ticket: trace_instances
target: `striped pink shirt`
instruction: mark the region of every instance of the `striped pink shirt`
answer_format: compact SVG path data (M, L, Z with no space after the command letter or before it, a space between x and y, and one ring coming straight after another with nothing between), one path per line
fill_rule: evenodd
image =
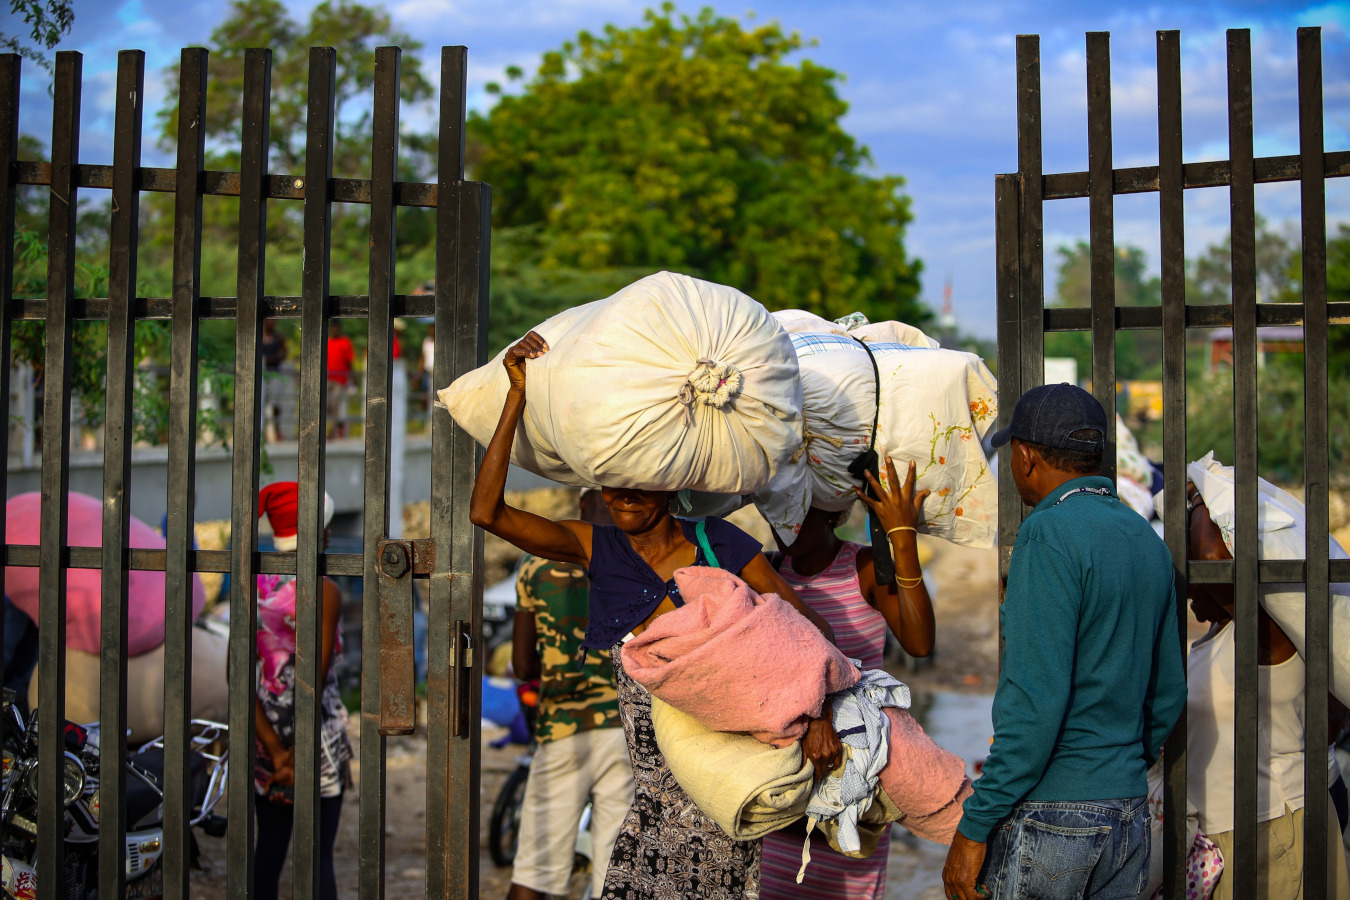
M761 867L761 900L878 900L885 895L885 880L890 843L889 831L883 835L873 856L864 860L846 857L831 849L818 835L812 837L812 861L800 886L795 879L801 862L802 840L795 828L786 833L776 832L764 837ZM835 559L826 569L811 578L800 575L793 569L790 558L784 560L779 572L808 606L820 613L834 630L837 646L849 657L860 660L864 669L882 668L887 628L884 617L863 598L857 575L857 555L862 545L846 541Z

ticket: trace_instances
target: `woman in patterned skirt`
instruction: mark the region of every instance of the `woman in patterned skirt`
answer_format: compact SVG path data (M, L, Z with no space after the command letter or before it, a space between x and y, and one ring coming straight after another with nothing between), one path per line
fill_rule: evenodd
M639 633L656 617L683 604L672 576L677 569L692 565L716 565L738 574L756 592L779 594L830 637L829 625L803 603L761 554L758 542L729 523L707 519L702 528L669 514L670 492L606 488L601 492L615 525L598 527L579 520L552 521L506 505L504 491L512 441L526 404L526 361L541 356L549 347L532 331L504 356L510 387L499 424L487 448L472 495L470 517L473 523L539 557L585 565L590 581L590 616L584 646L612 651L621 715L635 772L635 797L611 856L603 896L607 900L683 900L687 898L759 898L760 842L732 840L678 787L656 743L650 716L650 695L625 672L619 650L627 635ZM842 749L827 715L812 723L802 747L820 771L836 763Z
M876 584L871 548L840 539L835 532L851 512L811 508L793 545L785 548L779 572L811 608L820 613L833 628L838 646L849 657L860 660L864 669L881 669L888 627L911 656L928 656L934 644L934 616L917 555L916 529L926 491L914 493L915 467L911 462L904 484L899 483L894 463L888 460L889 491L868 476L878 500L858 494L875 512L888 535L896 568L896 584ZM863 859L847 857L833 849L816 833L811 836L811 860L801 884L795 883L806 835L804 826L799 825L768 835L763 842L761 897L765 900L820 898L859 900L883 898L890 838L888 830L882 837L873 856Z

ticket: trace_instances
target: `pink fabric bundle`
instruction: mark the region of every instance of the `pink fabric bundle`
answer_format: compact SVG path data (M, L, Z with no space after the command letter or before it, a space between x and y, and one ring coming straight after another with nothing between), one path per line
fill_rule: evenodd
M128 655L135 657L158 648L165 640L165 573L135 569L128 574ZM66 601L67 607L66 646L94 655L100 654L101 626L101 570L72 568L67 571ZM67 494L67 547L102 547L103 504L100 499L72 491ZM32 545L40 544L41 495L34 492L11 497L6 503L6 536L9 543ZM5 591L11 602L35 622L39 621L39 569L12 565L5 569ZM166 541L149 526L132 515L127 536L129 547L164 550ZM191 614L195 621L205 603L205 592L198 575L192 575Z
M905 709L885 708L884 712L891 723L890 745L887 763L879 777L881 787L899 810L906 814L901 824L918 836L943 844L950 844L962 815L964 801L973 791L965 772L965 763L961 758L937 745Z
M627 673L656 696L716 731L747 732L757 739L781 749L804 736L809 719L819 716L826 695L853 685L860 677L856 667L799 612L776 595L758 595L737 576L726 570L707 567L685 567L674 573L686 605L656 618L646 630L623 646L622 661Z

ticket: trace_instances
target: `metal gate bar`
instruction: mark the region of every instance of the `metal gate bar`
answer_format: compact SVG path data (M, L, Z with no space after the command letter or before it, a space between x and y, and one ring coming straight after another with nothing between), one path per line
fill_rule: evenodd
M1092 362L1092 392L1105 410L1115 410L1116 335L1115 322L1115 259L1112 130L1109 33L1094 32L1087 35L1087 65L1090 282ZM1115 479L1116 431L1114 415L1108 415L1102 475Z
M1318 749L1329 729L1328 686L1330 624L1329 615L1329 458L1326 233L1321 45L1319 30L1301 27L1298 32L1298 71L1301 189L1302 285L1304 314L1304 364L1306 553L1305 646L1305 733L1316 738ZM1305 764L1304 892L1308 897L1327 896L1328 832L1321 824L1328 819L1328 767ZM1338 840L1334 850L1344 851Z
M443 405L435 403L432 414L432 445L449 447L448 453L432 457L431 531L438 553L429 587L427 837L426 895L478 896L480 690L475 683L482 674L481 650L476 646L481 630L481 582L482 534L467 521L468 501L478 457L477 444L453 422ZM439 340L433 367L435 385L444 385L481 364L486 354L480 326L487 321L487 218L491 192L484 184L463 181L464 166L467 54L462 46L442 50L437 232L450 237L437 245L435 306Z
M1256 880L1257 597L1259 583L1306 583L1306 724L1311 759L1326 732L1329 647L1329 581L1350 581L1350 560L1328 560L1328 509L1327 326L1350 323L1350 304L1326 302L1325 178L1350 176L1350 153L1323 150L1320 29L1303 27L1298 31L1300 154L1254 159L1250 41L1247 30L1228 31L1229 161L1183 163L1179 32L1158 31L1159 165L1113 170L1110 158L1109 37L1103 33L1087 35L1089 170L1048 175L1041 172L1039 42L1036 36L1018 36L1018 174L996 178L1000 377L1005 396L1017 396L1043 380L1044 332L1092 331L1094 392L1110 410L1114 405L1114 331L1161 328L1163 341L1164 461L1168 487L1162 512L1182 596L1188 583L1234 583L1238 653L1235 851L1227 869L1240 897L1253 896ZM1233 562L1186 562L1184 495L1186 452L1185 329L1226 326L1235 328L1234 400L1237 538ZM1256 336L1258 325L1303 324L1305 329L1305 492L1308 514L1307 559L1257 561L1257 396ZM1255 183L1301 181L1304 297L1301 304L1258 304L1255 265ZM1184 189L1214 186L1229 187L1233 299L1229 306L1185 306ZM1118 308L1113 304L1114 252L1111 218L1114 194L1158 192L1162 277L1162 307ZM1041 202L1070 197L1090 198L1092 301L1091 309L1044 309ZM1185 721L1169 738L1164 786L1165 894L1174 898L1184 891L1185 827ZM1322 827L1328 808L1326 771L1307 765L1304 872L1310 897L1325 893L1328 841ZM1004 467L1000 487L1000 562L1004 576L1023 510ZM1002 414L1005 426L1013 408L1007 403ZM1185 604L1177 610L1185 634Z
M1234 859L1226 862L1225 877L1233 878L1235 897L1254 897L1256 888L1257 742L1259 671L1258 667L1257 534L1257 443L1247 437L1257 435L1257 372L1255 302L1255 210L1253 166L1252 97L1249 32L1230 30L1227 36L1228 110L1229 150L1231 171L1230 200L1231 268L1233 324L1233 382L1235 498L1236 510L1234 556L1235 613L1234 617L1235 667Z
M100 896L119 897L125 895L125 812L122 801L126 788L127 673L122 661L127 657L130 504L127 495L131 480L131 425L133 410L135 320L131 315L137 275L139 194L135 186L135 169L140 165L144 86L144 52L131 50L119 53L117 81L109 268L102 536L107 552L103 553L101 581L100 688L100 787L107 799L101 805L98 884Z
M402 510L390 511L387 506L391 475L390 448L392 425L390 406L392 387L391 347L394 339L391 303L395 288L396 194L399 130L399 87L401 80L401 51L388 47L376 50L372 148L368 342L365 435L366 441L364 531L365 547L374 547L389 531L390 515L402 515ZM378 727L381 713L381 604L367 600L363 608L361 726L360 847L360 897L384 898L385 823L385 738ZM363 591L379 583L379 562L375 554L367 552Z
M1163 375L1163 471L1183 472L1186 465L1186 333L1182 115L1180 35L1176 30L1157 32L1159 128L1159 210L1161 269L1161 312ZM1178 634L1185 654L1187 627L1187 541L1184 491L1168 490L1164 494L1163 515L1165 540L1172 555L1177 596ZM1182 715L1164 747L1164 810L1186 809L1187 723ZM1172 826L1171 817L1164 816L1164 894L1170 898L1183 895L1186 883L1186 828Z
M296 897L317 897L319 888L319 744L321 701L325 681L321 666L323 635L323 584L318 559L324 548L324 493L325 475L328 297L331 244L331 199L327 188L332 177L335 104L336 54L332 48L314 48L310 50L305 172L306 192L303 217L302 352L298 445L299 514L296 559L296 605L297 625L295 711L295 824L292 867Z
M266 173L270 136L270 87L271 51L266 49L245 50L240 175L235 356L234 431L231 492L232 505L230 563L229 711L231 743L251 753L256 740L254 710L254 675L256 663L258 514L257 509L261 447L259 426L263 384L259 332L263 316L266 226L267 220ZM227 851L226 896L232 900L247 900L253 887L254 807L253 766L236 764L230 769L227 799Z
M67 502L69 449L72 331L71 300L73 296L78 192L73 175L78 158L82 67L82 56L69 51L57 53L54 87L46 314L45 325L42 449L39 599L39 701L44 711L39 724L39 797L44 806L51 811L63 811L64 713L66 594L66 570L62 557L67 541ZM38 819L39 870L54 873L64 870L63 816L48 814ZM59 900L63 893L60 880L49 877L38 884L39 900Z
M17 187L9 178L0 179L0 421L8 422L10 415L10 368L13 323L8 313L13 293L15 220ZM0 165L6 173L14 170L19 141L18 108L20 93L20 66L18 56L0 56ZM8 497L8 465L0 467L0 496ZM0 545L7 543L5 516L0 518ZM0 747L5 740L7 724L0 715ZM4 640L3 616L0 616L0 647Z
M197 299L200 294L200 259L202 199L199 189L205 142L207 51L191 47L181 52L173 249L173 314L171 322L171 359L165 576L164 763L164 897L169 900L189 897L191 790L188 729L190 723L193 576L192 567L197 421L198 349Z

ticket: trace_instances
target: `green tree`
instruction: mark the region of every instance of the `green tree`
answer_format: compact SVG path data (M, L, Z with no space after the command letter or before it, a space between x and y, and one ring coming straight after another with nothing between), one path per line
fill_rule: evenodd
M1301 298L1295 268L1297 259L1296 238L1271 228L1264 218L1258 216L1256 226L1257 302L1286 302ZM1201 254L1187 262L1187 302L1194 304L1226 304L1231 302L1231 234L1220 242L1207 247Z
M1140 248L1122 245L1115 249L1115 302L1117 306L1160 305L1160 279L1147 275L1147 256ZM1086 241L1078 241L1074 245L1058 247L1059 264L1055 296L1050 305L1067 308L1085 308L1091 306L1091 247ZM1131 379L1143 377L1157 367L1160 359L1160 347L1157 342L1134 332L1117 332L1116 363L1118 377ZM1092 345L1090 332L1054 332L1046 335L1046 356L1073 357L1077 362L1080 380L1090 379L1092 370Z
M423 44L395 27L387 10L347 0L326 0L313 8L305 21L297 21L280 0L232 0L226 18L207 40L209 74L204 123L208 168L238 172L245 56L247 48L272 48L270 155L269 168L274 173L304 174L310 48L331 45L337 52L335 91L337 126L334 138L334 173L340 177L369 178L375 48L391 44L403 47L400 96L404 107L430 99L434 92L415 53ZM203 207L203 293L229 295L235 291L238 215L238 199L211 197ZM300 203L279 203L269 217L267 252L270 294L300 293ZM147 195L143 201L144 273L159 295L167 293L171 279L172 195ZM335 206L332 229L334 279L350 275L364 283L368 253L368 206ZM436 134L403 127L400 138L400 180L425 180L434 169ZM399 212L399 253L406 257L434 241L434 211L402 208ZM172 150L177 138L178 108L173 101L158 113L159 145ZM179 67L175 65L164 72L171 98L178 90Z
M12 18L10 25L0 35L0 49L34 60L49 72L53 71L52 61L47 55L73 27L74 17L73 0L10 0ZM19 17L30 30L26 38L21 34L11 33L8 29L17 23Z
M696 16L676 16L670 3L646 13L644 26L626 29L608 25L600 35L585 32L545 55L539 70L516 94L503 94L490 112L469 119L474 177L494 185L494 225L537 228L539 268L585 271L670 268L737 286L772 308L800 307L832 318L859 309L874 319L903 319L922 325L931 315L917 300L920 263L905 253L903 238L912 213L899 176L869 176L871 157L839 123L848 106L837 94L839 75L808 60L788 61L805 43L776 24L748 27L705 8Z
M415 53L423 44L395 27L385 9L347 0L325 0L312 9L306 22L295 21L281 0L232 0L226 19L211 33L206 114L203 125L214 160L237 163L241 129L245 50L264 46L273 50L271 85L271 168L273 172L301 174L304 170L310 48L330 45L338 51L335 94L338 125L334 150L334 171L345 177L369 177L371 108L367 99L373 90L375 48L392 44L403 48L400 95L405 104L429 99L434 92ZM410 131L400 137L410 168L423 173L434 146L431 136ZM161 149L173 149L177 138L178 110L172 103L158 113ZM172 97L178 90L179 70L176 64L166 71L166 85Z

